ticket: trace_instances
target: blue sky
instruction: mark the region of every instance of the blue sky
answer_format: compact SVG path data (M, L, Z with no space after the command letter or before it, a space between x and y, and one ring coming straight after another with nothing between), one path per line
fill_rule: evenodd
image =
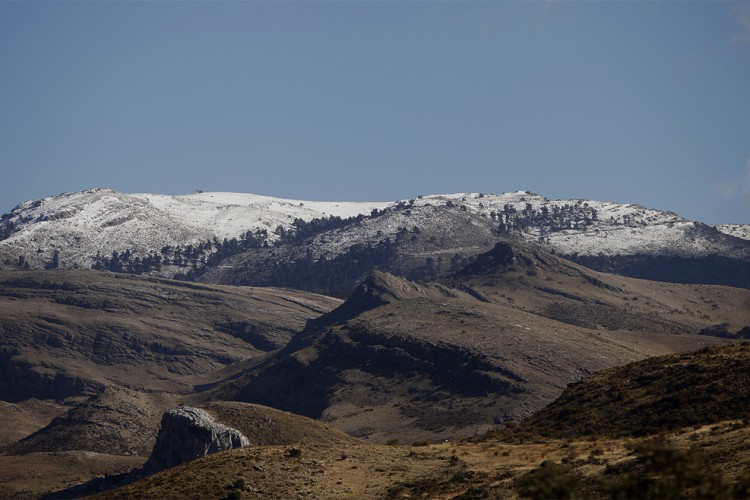
M690 2L0 2L0 212L6 212L23 200L94 187L109 187L125 192L191 193L197 189L246 192L301 199L346 200L395 200L425 194L466 191L499 192L527 189L552 198L576 197L642 204L709 223L750 223L750 3Z

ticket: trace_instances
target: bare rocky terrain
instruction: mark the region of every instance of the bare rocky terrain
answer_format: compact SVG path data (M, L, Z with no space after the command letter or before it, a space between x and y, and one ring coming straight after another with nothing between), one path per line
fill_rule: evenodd
M750 453L746 444L750 436L746 393L737 398L735 385L725 383L726 362L733 368L747 363L749 348L745 345L709 349L701 352L657 357L609 370L575 386L547 410L517 426L463 440L386 446L345 441L321 444L312 439L292 445L249 446L189 462L96 498L182 497L227 498L427 498L745 498L750 490ZM647 433L632 425L647 415L660 416L660 401L670 397L673 380L682 378L687 370L702 380L691 394L701 404L690 422L653 418ZM610 394L622 387L621 379L633 380L639 389L631 393L624 407L617 398L606 398L597 403L594 394ZM564 438L543 435L560 431L566 429ZM635 382L633 377L648 379L648 383Z
M527 417L555 399L567 385L600 370L663 353L692 350L730 340L699 334L711 325L726 324L731 331L740 331L750 319L750 293L725 287L673 285L602 275L537 249L501 244L443 283L417 283L384 273L372 273L339 308L309 323L286 347L268 359L217 387L212 397L260 403L323 420L355 436L382 443L394 438L407 442L426 439L440 440L487 430L493 426Z
M598 372L655 356L741 342L750 326L750 291L725 286L660 283L595 272L534 246L503 243L435 282L414 281L379 271L370 274L345 301L289 289L221 286L92 271L16 271L0 273L0 371L0 412L6 425L0 435L0 498L36 497L108 474L126 475L142 466L152 451L163 412L182 404L204 408L220 422L243 432L252 445L170 469L105 495L226 497L231 494L286 498L291 494L317 498L357 497L454 496L479 488L501 497L519 494L515 479L538 466L544 456L561 459L572 454L561 443L482 443L456 441L515 423L536 414L573 384ZM600 446L589 437L573 447L583 472L597 465L587 457ZM612 460L638 460L619 434L608 437ZM738 417L726 411L720 421ZM215 471L209 479L201 468Z
M15 402L29 398L52 399L93 395L108 385L115 384L141 391L167 391L175 393L190 393L200 376L239 361L262 357L266 353L280 348L311 319L339 304L336 299L289 290L228 288L110 273L75 271L30 271L0 273L0 374L0 392L4 401Z
M340 304L338 299L292 290L220 287L102 272L53 270L0 272L0 414L3 424L0 433L0 496L15 498L28 490L33 498L48 489L59 489L91 478L91 474L123 472L142 465L153 447L162 413L190 398L198 385L209 384L229 366L255 363L282 346L310 320ZM65 469L52 474L56 466Z
M750 488L750 453L747 444L750 434L746 390L738 398L735 383L726 383L725 376L732 369L746 365L750 349L745 345L709 349L699 352L657 357L606 371L576 385L546 410L517 426L467 439L436 443L376 445L347 440L318 442L318 437L283 444L245 447L192 461L95 498L159 498L184 497L221 498L445 498L746 498ZM691 394L699 404L690 421L660 420L660 402L672 395L672 383L690 373L687 385L700 380ZM620 399L608 397L622 388L622 379L633 388L624 407ZM655 415L646 433L636 423L645 415ZM294 416L285 425L311 426L306 419ZM565 429L566 438L543 436Z

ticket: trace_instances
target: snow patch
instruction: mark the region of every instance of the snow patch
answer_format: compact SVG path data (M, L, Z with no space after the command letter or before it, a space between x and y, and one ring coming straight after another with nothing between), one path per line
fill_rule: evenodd
M0 219L12 232L0 245L3 258L13 260L22 255L32 267L43 267L57 249L63 266L90 268L97 254L104 256L129 250L146 255L168 245L173 247L199 244L215 238L219 240L241 238L246 232L267 231L269 244L279 239L274 232L279 225L287 231L296 219L309 220L333 216L344 218L369 215L373 210L395 209L389 217L366 218L360 223L317 236L316 246L329 256L343 252L355 243L377 242L389 237L393 239L400 229L427 228L443 224L448 231L461 231L456 221L484 226L490 236L507 214L567 214L563 227L530 226L513 229L516 235L562 254L595 255L628 255L646 253L691 255L726 254L729 245L723 233L749 240L750 232L748 225L724 225L713 228L687 220L671 212L664 212L632 204L573 199L553 200L525 191L498 194L466 193L427 195L396 202L329 202L286 199L252 194L221 192L206 192L175 196L156 194L124 194L108 189L98 188L80 192L63 194L21 204Z

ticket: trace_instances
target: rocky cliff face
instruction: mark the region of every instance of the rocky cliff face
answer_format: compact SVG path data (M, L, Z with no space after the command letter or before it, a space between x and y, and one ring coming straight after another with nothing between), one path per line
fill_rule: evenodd
M205 410L189 407L181 407L165 412L162 418L161 427L152 454L142 470L142 475L147 475L204 456L221 451L246 446L250 444L249 440L239 431L216 422Z

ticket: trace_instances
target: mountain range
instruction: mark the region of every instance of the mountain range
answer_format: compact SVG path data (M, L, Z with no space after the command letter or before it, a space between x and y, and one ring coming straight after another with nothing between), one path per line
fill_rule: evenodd
M647 279L750 287L750 244L748 226L734 225L709 226L671 213L632 205L586 200L551 200L529 192L496 194L468 193L422 196L395 202L327 202L290 200L238 193L200 193L178 196L118 193L108 189L95 189L24 202L0 218L0 266L7 269L90 268L140 273L223 284L287 286L345 297L374 267L412 279L433 279L461 268L480 253L488 251L499 241L533 242L547 250L598 270Z
M598 273L542 251L500 243L469 266L440 283L418 283L377 271L360 284L342 305L312 321L280 351L222 386L212 397L260 403L329 422L355 436L380 441L396 438L406 441L435 440L484 431L495 425L532 415L554 399L570 383L599 370L657 354L694 349L721 341L721 337L704 335L715 324L725 324L733 333L744 328L750 303L749 292L714 286L691 287L642 281ZM692 305L686 310L683 300Z
M716 456L728 450L736 463L748 463L741 419L750 411L744 392L732 390L742 379L750 330L750 247L745 226L712 227L644 207L582 200L551 201L532 193L430 195L392 203L326 203L224 193L199 193L183 196L129 195L98 189L21 204L0 219L0 419L0 497L75 497L107 487L125 486L102 494L142 497L186 495L227 497L289 495L317 498L494 497L530 496L539 474L599 496L626 486L632 473L648 475L648 453L625 442L656 433L680 433L692 425L697 440ZM250 438L251 448L220 453L195 467L188 463L146 478L139 468L153 461L162 413L183 404L201 409ZM715 497L738 494L744 483L731 469L727 473ZM682 444L669 450L679 463ZM721 430L709 433L698 427L711 424ZM542 456L556 463L541 467Z

